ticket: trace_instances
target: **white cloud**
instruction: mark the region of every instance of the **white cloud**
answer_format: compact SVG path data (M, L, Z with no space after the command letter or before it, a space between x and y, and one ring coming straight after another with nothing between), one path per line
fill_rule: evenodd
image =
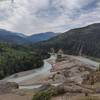
M6 0L2 2L0 2L0 28L8 29L8 30L25 33L25 34L29 34L41 32L50 31L59 32L67 30L71 28L73 28L87 25L88 24L96 22L100 22L100 1L98 0L14 0L14 1L13 5L10 0Z

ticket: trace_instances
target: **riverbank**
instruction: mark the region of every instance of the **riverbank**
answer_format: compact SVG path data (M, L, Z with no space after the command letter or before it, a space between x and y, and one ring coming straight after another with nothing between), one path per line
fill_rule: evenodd
M99 88L97 87L96 86L94 90L88 85L83 85L82 83L85 77L85 76L89 75L92 71L95 71L96 67L92 62L90 65L90 62L88 63L84 61L82 61L83 59L81 61L75 57L67 55L63 61L59 62L55 62L55 56L53 56L48 59L44 60L44 66L39 69L35 70L35 71L33 70L25 72L18 73L18 75L17 77L11 76L3 80L10 81L18 82L19 86L20 86L18 90L14 90L14 92L7 94L5 94L5 97L4 96L4 95L0 95L0 99L3 100L1 98L6 98L4 100L18 100L15 98L19 98L19 100L32 100L33 95L35 91L43 85L45 88L45 84L50 84L56 87L59 86L63 86L66 91L70 94L70 98L73 97L75 97L78 95L74 96L73 92L78 94L81 95L83 95L78 93L80 90L83 94L87 91L90 93ZM55 100L67 100L65 99L59 99L63 96L58 96L59 97L52 99ZM15 99L11 99L11 96L13 98ZM66 93L64 96L65 97L66 97ZM71 99L71 100L75 100L73 99ZM98 64L97 62L96 64ZM91 65L92 64L94 65Z
M12 82L16 82L17 83L21 86L27 86L31 85L29 86L34 87L36 86L37 87L39 85L50 83L51 84L61 83L61 82L63 83L66 78L65 75L62 74L65 72L62 72L67 70L67 73L69 69L70 73L70 74L73 73L71 74L73 75L69 75L72 80L76 80L80 83L82 80L82 76L85 76L83 75L90 73L87 71L83 71L83 73L79 73L79 67L84 66L82 69L83 70L87 69L90 70L88 69L92 70L97 68L93 65L96 64L94 65L100 64L93 61L88 60L90 59L87 60L87 58L82 58L82 56L80 60L80 57L78 57L66 55L66 56L65 60L64 60L60 62L55 62L56 56L52 56L48 59L44 60L44 66L38 69L34 70L27 71L25 72L17 73L17 77L16 74L13 75L9 77L4 79L4 81ZM37 86L35 85L37 84Z
M53 57L49 57L51 58L44 60L44 64L43 67L33 70L23 72L17 73L6 78L1 81L14 82L15 82L19 84L20 85L36 84L45 83L46 78L51 74L50 70L52 69L52 65L49 63L47 62L51 59L53 59Z

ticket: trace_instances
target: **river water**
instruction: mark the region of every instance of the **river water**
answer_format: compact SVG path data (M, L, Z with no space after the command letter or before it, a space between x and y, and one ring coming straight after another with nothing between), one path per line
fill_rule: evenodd
M28 81L28 80L36 78L39 74L40 75L44 74L42 75L46 74L44 75L50 74L50 70L52 69L52 65L50 63L49 64L47 60L48 60L47 58L45 61L44 59L44 63L43 67L36 69L32 70L30 74L24 76L20 76L19 78L19 76L15 77L16 74L15 74L8 77L4 79L4 81L11 82L15 82L19 84L24 81ZM42 84L39 84L37 85L23 86L19 86L21 90L22 89L31 89L38 88L42 86ZM55 60L55 56L52 56L48 59L52 59ZM20 74L18 73L17 73L18 76Z

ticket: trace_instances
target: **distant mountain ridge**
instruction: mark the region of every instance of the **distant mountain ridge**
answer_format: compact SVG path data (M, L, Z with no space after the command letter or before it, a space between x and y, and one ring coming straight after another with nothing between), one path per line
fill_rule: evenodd
M47 40L55 36L57 36L57 34L53 32L44 32L46 33L41 33L33 35L32 35L28 37L29 41L34 42L38 42Z
M0 42L16 43L19 44L27 43L27 40L25 35L20 33L15 32L11 32L3 29L0 29Z
M63 49L65 53L69 54L82 55L87 55L96 57L100 57L100 23L94 23L96 24L89 25L85 27L73 29L61 34L46 41L37 43L38 44L33 45L34 48L43 49L43 50L47 50L47 51L51 49L49 48L55 48L55 50L62 49Z
M29 36L27 36L21 33L13 32L2 29L0 29L0 42L6 42L16 44L29 44L38 42L42 41L47 40L57 35L56 33L50 32L41 33Z

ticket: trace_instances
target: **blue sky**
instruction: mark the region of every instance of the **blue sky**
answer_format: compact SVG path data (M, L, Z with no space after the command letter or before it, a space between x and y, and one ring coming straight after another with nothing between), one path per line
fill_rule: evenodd
M14 0L13 4L11 1L12 0L2 0L0 3L0 28L6 29L12 31L21 32L27 35L43 32L49 31L58 32L63 32L73 28L80 27L90 24L95 23L99 23L100 21L100 0Z

